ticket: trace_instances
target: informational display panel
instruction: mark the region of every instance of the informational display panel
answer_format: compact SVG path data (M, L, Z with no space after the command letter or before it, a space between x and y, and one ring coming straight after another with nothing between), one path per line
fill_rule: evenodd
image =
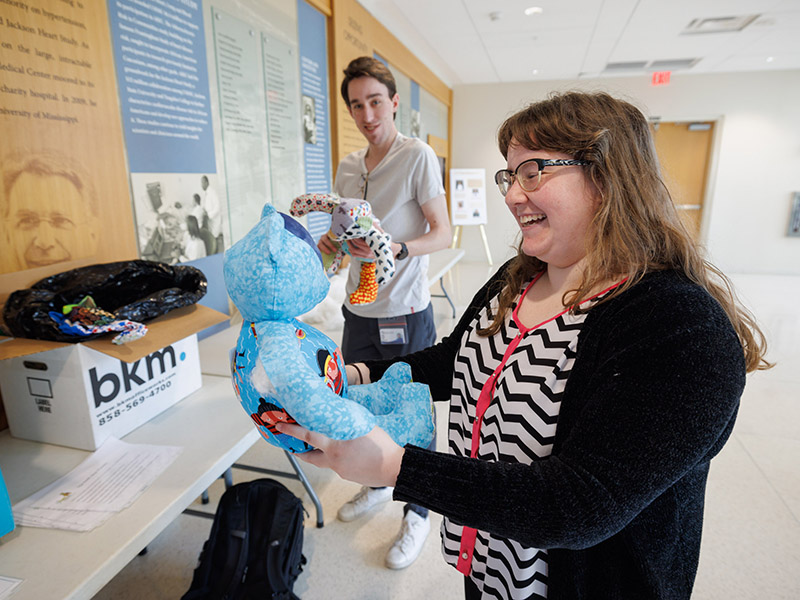
M228 237L226 198L217 177L202 4L193 0L108 0L110 26L112 35L122 118L129 166L140 258L173 264L197 259L223 251Z
M212 23L220 124L227 196L230 202L229 210L232 240L239 240L257 220L264 204L270 200L270 185L269 158L266 117L265 87L261 56L261 34L249 23L212 7Z
M201 2L193 0L108 0L110 25L112 34L122 115L130 170L134 173L215 173L214 140L211 121L206 50Z
M49 275L94 262L118 261L136 254L136 246L131 216L125 160L106 9L103 3L30 0L0 3L0 171L0 282L0 303L12 291Z
M451 220L453 225L481 225L487 223L486 198L486 186L485 169L450 169Z
M298 0L298 29L300 56L300 74L302 99L303 145L305 172L305 193L326 193L332 190L330 147L329 106L328 95L326 18L303 0ZM323 213L310 213L307 218L307 226L314 239L318 239L329 229L330 217Z
M300 102L300 87L299 52L296 44L290 44L273 35L262 33L262 44L264 77L266 85L267 117L272 199L272 203L280 210L288 213L292 200L302 188L303 170L303 154L302 145L304 122L301 118L301 106L306 107L306 95ZM316 127L311 131L314 140L318 136Z

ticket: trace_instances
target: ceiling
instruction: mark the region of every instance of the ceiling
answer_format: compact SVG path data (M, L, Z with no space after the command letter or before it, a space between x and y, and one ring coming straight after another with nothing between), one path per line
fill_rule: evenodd
M447 85L570 79L648 74L658 70L679 73L708 73L800 69L800 0L604 0L357 0ZM539 7L543 11L526 17L525 8ZM709 31L723 27L734 31Z

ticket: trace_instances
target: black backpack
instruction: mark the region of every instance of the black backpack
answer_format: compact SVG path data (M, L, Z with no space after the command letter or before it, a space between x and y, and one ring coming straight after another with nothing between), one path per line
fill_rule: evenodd
M226 490L220 500L209 537L205 543L191 585L181 600L260 600L265 599L300 600L291 590L307 559L302 554L304 510L301 500L280 483L271 479L258 479L235 485Z

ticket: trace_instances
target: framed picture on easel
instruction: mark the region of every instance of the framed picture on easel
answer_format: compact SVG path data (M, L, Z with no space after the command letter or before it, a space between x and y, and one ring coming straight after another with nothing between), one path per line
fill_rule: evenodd
M453 243L453 247L460 246L462 227L467 225L478 226L481 234L488 262L491 266L492 261L484 226L487 222L486 187L485 169L481 168L473 169L450 169L450 188L451 222L455 229Z
M485 169L450 169L451 219L454 226L469 225L482 225L487 224Z

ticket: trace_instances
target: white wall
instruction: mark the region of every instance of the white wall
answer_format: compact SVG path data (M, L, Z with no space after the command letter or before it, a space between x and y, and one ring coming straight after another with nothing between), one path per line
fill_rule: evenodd
M800 238L786 236L793 192L800 189L800 71L775 71L771 72L710 75L673 75L669 86L652 87L646 77L503 84L461 85L453 89L453 137L451 166L455 168L486 168L489 222L486 228L495 265L511 255L517 228L492 180L493 174L506 165L496 145L497 129L506 117L533 101L546 97L549 92L574 89L603 90L633 102L648 116L658 116L665 121L717 119L711 172L703 228L703 238L711 260L728 273L800 274ZM477 227L466 227L461 237L467 260L486 260Z

